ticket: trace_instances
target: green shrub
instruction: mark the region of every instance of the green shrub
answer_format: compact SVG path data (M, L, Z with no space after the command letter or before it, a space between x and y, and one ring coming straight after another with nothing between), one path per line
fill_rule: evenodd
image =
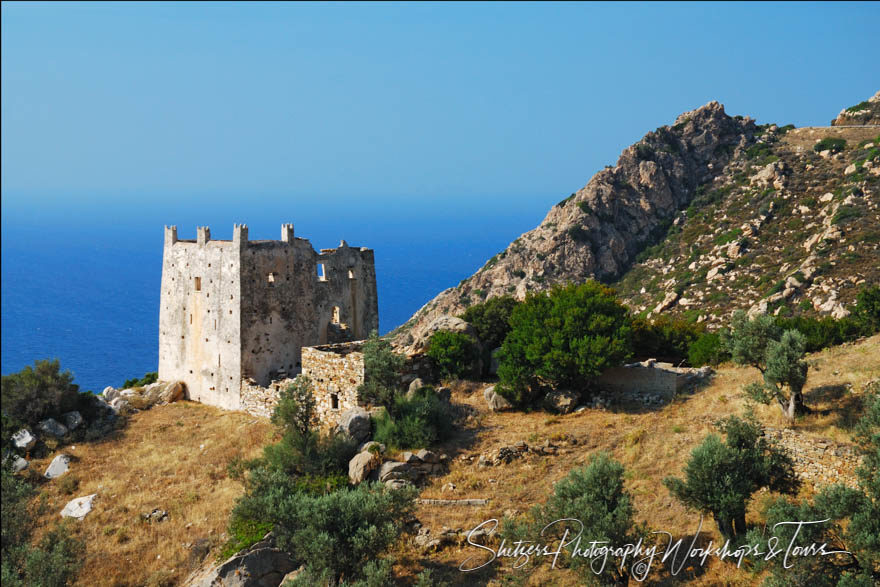
M880 392L867 390L866 412L856 427L855 440L865 460L858 471L859 481L858 489L837 485L826 486L810 501L790 501L784 498L778 498L770 502L764 511L766 536L756 528L749 533L749 543L765 543L773 537L781 544L802 548L814 544L825 544L827 552L836 551L843 553L839 556L801 556L789 557L784 567L781 560L771 559L767 565L759 562L758 570L771 566L771 584L807 584L822 578L822 584L843 586L876 585L880 576L880 472ZM823 521L798 527L780 523L793 521Z
M870 335L880 331L880 286L865 287L859 292L856 302L852 310L852 314L855 320L862 326L863 334Z
M743 538L746 532L745 515L748 502L754 492L764 487L779 491L793 491L797 485L792 462L785 454L767 441L759 424L751 416L745 420L731 416L717 424L726 437L725 442L717 435L710 435L693 450L685 469L685 480L672 477L664 478L664 483L675 498L687 506L712 515L721 533L726 539Z
M841 152L846 146L846 139L826 137L817 142L812 149L817 153L825 150L829 150L833 153Z
M482 345L489 352L500 347L510 329L509 321L511 313L518 303L510 294L496 297L470 307L460 316L464 320L473 326Z
M229 538L217 558L224 561L243 549L248 548L263 539L266 534L272 530L273 524L270 522L261 522L253 520L237 518L233 516L227 530Z
M718 333L710 333L706 332L701 335L692 343L688 349L688 361L692 367L696 367L707 365L716 365L729 358L724 350Z
M69 524L58 524L45 534L36 546L31 546L29 542L33 531L33 520L27 508L28 499L33 495L33 488L24 480L14 475L5 463L0 472L3 481L0 490L0 524L2 528L2 545L0 549L2 556L2 582L5 587L32 585L60 587L71 583L81 567L85 546L83 542L71 537L72 530Z
M442 377L448 379L461 379L474 374L474 368L479 356L479 348L471 337L463 333L440 330L434 333L431 337L427 353L438 369Z
M143 378L138 379L138 378L129 379L125 381L120 389L124 389L142 387L154 383L158 380L158 372L151 372L145 374Z
M366 565L391 547L401 534L405 522L413 510L414 489L391 490L380 484L363 483L355 488L347 488L316 496L298 492L270 491L257 495L246 495L236 506L235 510L242 518L272 521L277 546L292 554L297 561L306 562L318 573L327 573L333 582L358 580L364 576Z
M502 531L502 537L511 543L540 536L544 540L561 539L567 529L569 539L581 530L580 525L564 523L565 520L577 520L583 524L581 548L593 541L619 545L638 542L640 535L646 534L646 528L633 526L634 505L632 497L624 486L624 467L604 451L591 456L588 466L572 470L566 477L555 484L553 493L545 504L536 506L519 521L506 519ZM614 561L606 565L599 578L603 582L625 584L633 561ZM596 580L596 576L590 566L591 560L580 556L569 556L572 568L579 572L583 578ZM569 542L568 550L574 546Z
M857 104L846 109L847 112L854 112L862 110L870 110L871 106L870 102L864 101Z
M401 355L394 353L389 342L378 337L377 331L373 331L363 347L365 382L358 387L358 393L360 398L369 403L379 406L384 406L388 411L393 411L394 400L401 390L400 375L405 363L405 358Z
M425 387L415 392L411 397L400 396L396 400L395 413L393 417L387 413L380 414L375 423L374 439L383 444L398 449L425 448L448 438L453 429L453 417L450 406L440 399L432 387Z
M37 360L33 367L28 366L17 373L2 376L0 387L3 410L13 423L24 425L34 425L41 420L50 417L58 417L63 413L75 409L79 401L79 386L73 383L73 375L68 371L61 372L59 360Z
M510 320L511 328L499 354L499 391L511 401L521 406L541 400L549 387L563 387L580 390L587 387L591 379L608 367L620 364L631 355L631 330L627 309L620 303L611 289L592 280L582 285L554 286L548 293L531 293L513 310Z
M641 318L635 318L632 322L632 350L635 357L640 359L651 358L677 363L687 359L690 346L705 332L705 326L680 318L674 318L664 315L660 315L651 321Z

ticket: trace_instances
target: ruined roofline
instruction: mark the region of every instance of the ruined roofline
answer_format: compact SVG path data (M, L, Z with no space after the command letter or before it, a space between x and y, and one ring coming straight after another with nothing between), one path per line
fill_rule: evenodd
M293 223L283 223L281 227L281 240L266 239L254 240L248 240L248 226L244 224L234 224L232 239L212 239L209 226L197 226L197 239L178 239L178 230L176 225L165 225L165 236L166 244L173 245L177 243L196 244L203 245L209 242L224 243L237 243L241 245L251 244L292 243L297 241L310 244L309 239L295 236ZM373 251L366 247L350 247L345 240L341 240L339 248L320 249L320 254L330 254L342 249L350 248L364 252Z

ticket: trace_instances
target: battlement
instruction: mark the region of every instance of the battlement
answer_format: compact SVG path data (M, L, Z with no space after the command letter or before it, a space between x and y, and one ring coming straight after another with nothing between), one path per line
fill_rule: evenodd
M378 308L373 250L350 246L343 239L338 248L316 251L308 240L295 236L293 223L282 223L280 240L249 240L248 225L235 223L231 240L212 239L210 226L197 226L195 240L180 240L176 226L166 226L160 309L160 379L185 381L192 400L231 409L247 407L247 386L241 382L250 380L262 388L281 375L295 374L303 368L302 347L362 339L378 327ZM334 347L330 355L352 355L352 347Z

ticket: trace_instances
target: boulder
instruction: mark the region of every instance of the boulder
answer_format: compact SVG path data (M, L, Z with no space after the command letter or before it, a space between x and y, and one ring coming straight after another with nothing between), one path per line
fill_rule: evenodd
M12 459L11 467L14 474L24 470L28 468L29 462L25 459L17 455L15 455Z
M71 457L66 454L59 454L53 458L44 475L47 479L53 479L59 477L64 474L69 470L69 464L71 461Z
M36 438L26 429L22 429L13 434L11 438L14 446L18 449L27 451L33 448L36 443Z
M422 462L420 458L415 454L411 452L407 451L402 453L401 458L403 462L413 464L417 464Z
M61 416L64 421L64 425L70 430L74 430L84 423L84 419L81 414L77 411L73 411L65 413Z
M491 411L500 411L512 408L512 404L502 396L495 392L495 385L487 387L484 391L483 394L488 406Z
M368 451L364 451L357 454L350 460L348 468L348 474L351 482L356 485L364 481L377 466L382 458L376 454Z
M376 441L368 441L361 444L358 448L358 453L366 451L373 452L377 452L380 454L384 453L386 449L385 445L380 443Z
M122 397L117 397L110 402L110 406L115 414L125 414L131 411L132 409L130 402Z
M185 581L184 585L188 587L262 587L279 585L287 574L299 566L288 554L274 546L274 540L270 533L263 540L236 554L222 563L198 570Z
M171 382L164 383L158 392L158 398L160 403L165 404L172 403L184 399L186 391L185 384L181 381L173 381Z
M570 390L554 390L547 394L546 401L547 407L556 412L562 414L567 414L571 412L576 408L580 398L580 394Z
M42 433L53 436L57 438L61 438L68 434L68 429L63 425L52 418L48 418L38 423L38 427Z
M92 510L92 506L97 494L92 494L90 495L74 499L67 503L67 505L62 509L61 514L62 517L69 517L81 520Z
M439 463L440 460L437 454L429 450L425 449L420 449L415 455L422 461L426 463Z
M337 424L337 430L346 433L357 442L364 442L370 437L371 429L371 425L369 413L362 408L351 408L343 413L340 417Z
M415 392L421 388L425 386L425 384L421 378L415 378L410 384L408 388L407 395L408 397L412 397Z
M102 397L109 403L113 400L120 396L120 391L116 389L111 386L109 386L104 389L102 393Z
M395 479L408 479L412 478L412 466L406 463L394 461L390 461L382 464L379 470L378 476L380 481L384 482Z

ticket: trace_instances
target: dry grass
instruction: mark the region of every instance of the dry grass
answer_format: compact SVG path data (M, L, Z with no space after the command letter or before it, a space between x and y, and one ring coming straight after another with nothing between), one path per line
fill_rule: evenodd
M42 485L41 532L58 518L58 512L70 498L98 492L94 511L75 527L88 546L79 585L178 585L198 562L189 546L203 539L214 557L224 540L228 515L242 487L226 475L226 465L233 456L255 457L272 436L268 421L192 403L177 403L138 414L114 437L64 450L78 458L65 478ZM443 526L465 529L512 511L521 513L548 498L554 482L588 461L597 450L607 450L626 467L627 487L634 497L638 520L681 538L694 535L700 516L678 504L661 483L664 477L681 473L693 447L714 430L713 421L726 415L742 413L746 405L740 393L741 386L758 378L756 370L724 365L710 385L654 411L631 405L608 411L591 410L555 417L546 413L488 413L479 383L463 382L453 385L453 402L467 406L473 415L465 427L440 449L454 458L446 474L432 478L422 492L422 498L491 498L487 507L419 506L416 517L435 532ZM865 382L880 375L880 335L860 342L830 349L809 357L813 363L805 393L815 413L798 421L794 427L805 434L845 441L861 409L860 393ZM481 584L513 577L509 562L497 563L481 574L463 574L456 569L476 549L454 546L426 555L406 539L392 553L397 559L396 573L402 578L411 578L424 568L434 568L434 575L455 585ZM498 467L481 468L456 459L462 455L480 455L523 439L531 445L550 439L557 442L568 434L578 440L576 445L562 444L557 456L529 456ZM654 570L653 584L675 584L683 580L696 585L752 585L759 579L728 564L711 561L704 570L698 566L673 578ZM577 585L579 580L568 571L552 570L544 562L526 584ZM766 425L781 427L786 424L776 406L757 406L756 415ZM139 516L155 508L167 509L170 519L157 525L143 522ZM719 539L713 520L703 523L703 538ZM33 469L43 471L49 458L32 463ZM448 481L457 485L453 493L441 491ZM79 485L71 495L63 492L75 483Z
M134 415L125 428L100 442L78 444L62 449L76 458L66 476L42 485L36 504L39 512L38 524L42 532L59 519L59 512L71 498L98 493L93 511L83 520L74 524L77 536L87 543L87 552L78 585L175 585L180 583L200 560L189 547L199 541L215 549L225 541L225 531L232 505L242 491L241 484L227 477L226 466L232 457L256 457L272 433L268 422L242 413L227 412L195 403L183 402L159 407ZM141 515L158 508L168 511L167 521L152 524L142 520ZM49 458L31 463L32 469L43 471L49 462ZM72 494L65 493L74 486L78 486Z
M470 429L443 448L452 456L487 453L522 439L531 444L569 434L578 440L578 445L564 446L556 456L528 456L504 466L481 468L455 459L446 475L434 478L421 495L426 498L491 498L489 505L481 508L421 506L416 515L425 526L438 530L442 527L469 529L490 518L499 518L511 510L522 513L551 494L553 483L567 475L570 470L584 464L597 450L607 450L626 467L627 487L634 497L637 520L647 523L651 529L667 531L678 537L694 536L700 515L686 509L669 495L661 480L668 475L680 475L693 447L711 432L716 432L713 421L731 414L741 415L747 405L740 392L741 386L760 377L755 369L723 366L707 388L680 397L656 412L632 406L610 411L588 410L579 414L552 416L545 413L492 413L485 410L481 392L454 389L453 400L467 405L477 412ZM804 434L847 442L851 436L849 428L861 411L860 392L865 382L880 375L880 335L863 341L826 350L811 356L810 378L805 389L815 413L798 421L794 427ZM413 573L422 565L454 584L486 583L493 575L470 576L456 570L466 557L479 553L474 548L451 547L428 556L406 544L397 553L401 573ZM687 578L684 571L673 580L653 572L654 583L677 583L686 578L695 585L750 585L760 582L755 576L714 560L704 570L696 566ZM574 575L542 565L528 584L579 584ZM757 406L756 417L767 426L784 427L785 423L777 406ZM712 519L704 521L703 536L718 541L720 536ZM511 575L510 562L495 563L495 579ZM453 493L441 491L448 481L457 485ZM842 389L849 383L854 391L828 393L828 389ZM802 491L805 496L813 490L807 486Z
M782 142L786 143L794 147L802 147L806 149L812 149L813 145L819 140L826 137L835 138L842 138L846 140L849 146L855 146L861 141L874 139L878 134L878 129L874 127L851 128L835 127L802 127L790 131L782 137Z

